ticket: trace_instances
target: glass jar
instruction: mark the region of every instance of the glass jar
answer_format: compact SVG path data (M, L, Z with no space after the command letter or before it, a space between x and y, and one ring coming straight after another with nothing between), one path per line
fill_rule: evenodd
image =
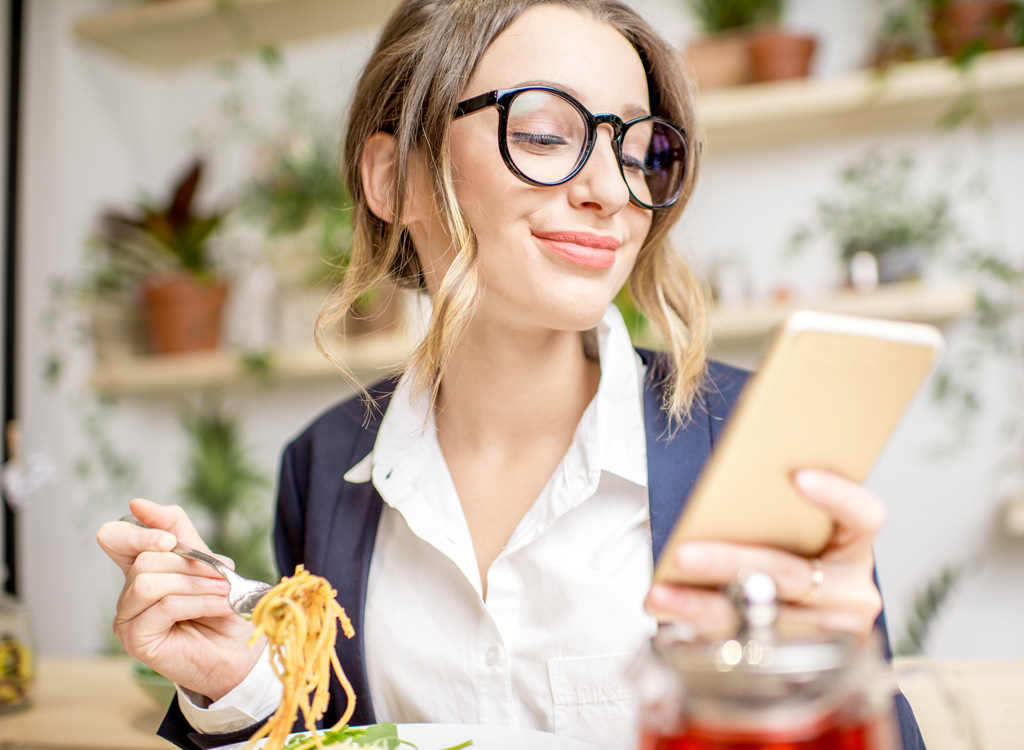
M676 627L664 625L655 637L637 675L641 707L641 750L873 750L894 750L900 747L893 701L894 681L875 641L808 628L780 627L777 622L776 588L770 576L746 571L729 590L739 614L739 628L717 637L690 639Z
M30 624L27 609L19 600L4 592L0 592L0 714L29 706L31 685L34 677L33 652L31 642Z

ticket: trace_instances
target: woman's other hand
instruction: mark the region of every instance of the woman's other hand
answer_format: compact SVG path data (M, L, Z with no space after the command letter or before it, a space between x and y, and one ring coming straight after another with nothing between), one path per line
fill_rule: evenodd
M833 537L818 563L775 548L702 540L686 542L674 550L676 565L687 577L708 587L722 587L735 580L741 568L750 568L767 573L775 580L780 600L785 604L784 616L801 620L825 629L868 635L882 607L881 597L873 579L874 562L873 543L884 522L886 514L884 504L875 494L861 485L830 472L806 469L795 473L794 482L802 496L828 513L836 523ZM655 584L647 597L647 609L692 624L700 634L728 627L735 622L734 606L720 590L698 586Z
M106 523L98 530L97 539L104 552L124 571L125 583L118 601L113 630L127 652L177 684L215 701L239 684L255 664L263 649L261 644L247 646L254 627L234 612L227 602L228 583L208 566L170 552L178 542L198 550L209 552L185 512L178 506L164 506L137 498L131 502L131 510L149 529L119 521ZM232 567L230 560L220 558Z

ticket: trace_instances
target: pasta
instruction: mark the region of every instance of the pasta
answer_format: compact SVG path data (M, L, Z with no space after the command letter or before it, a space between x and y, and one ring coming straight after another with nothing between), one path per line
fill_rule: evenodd
M283 684L283 696L278 709L251 739L246 750L266 736L265 750L282 750L300 710L306 729L312 734L299 750L322 747L322 735L316 730L316 721L322 717L328 705L330 672L332 667L347 695L347 707L343 716L331 729L346 725L355 708L355 693L338 660L335 646L339 622L346 637L352 638L355 632L348 616L336 600L337 593L326 579L313 575L298 564L293 576L284 578L261 598L251 616L256 629L250 644L256 643L262 633L268 637L273 669Z

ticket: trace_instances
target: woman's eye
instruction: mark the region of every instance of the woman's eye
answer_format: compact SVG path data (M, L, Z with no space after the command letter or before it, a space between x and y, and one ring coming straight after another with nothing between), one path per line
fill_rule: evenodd
M622 155L621 162L624 169L631 172L641 173L645 171L645 165L644 160L624 153Z
M564 137L554 134L536 133L528 132L514 131L512 135L515 143L529 144L540 146L567 145L567 142Z

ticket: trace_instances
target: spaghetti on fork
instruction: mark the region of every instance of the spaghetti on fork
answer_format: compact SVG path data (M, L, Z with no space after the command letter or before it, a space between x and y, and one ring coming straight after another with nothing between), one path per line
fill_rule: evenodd
M335 647L339 622L346 637L351 639L355 633L352 623L336 599L337 593L326 579L312 574L299 564L292 577L285 577L262 597L253 611L252 620L256 630L249 643L253 645L263 633L268 638L272 667L284 686L282 700L276 711L250 740L247 749L266 736L265 750L282 750L300 711L306 728L312 734L299 750L323 746L316 724L328 707L330 674L333 668L347 696L347 709L332 730L346 725L356 707L354 691L340 664Z

